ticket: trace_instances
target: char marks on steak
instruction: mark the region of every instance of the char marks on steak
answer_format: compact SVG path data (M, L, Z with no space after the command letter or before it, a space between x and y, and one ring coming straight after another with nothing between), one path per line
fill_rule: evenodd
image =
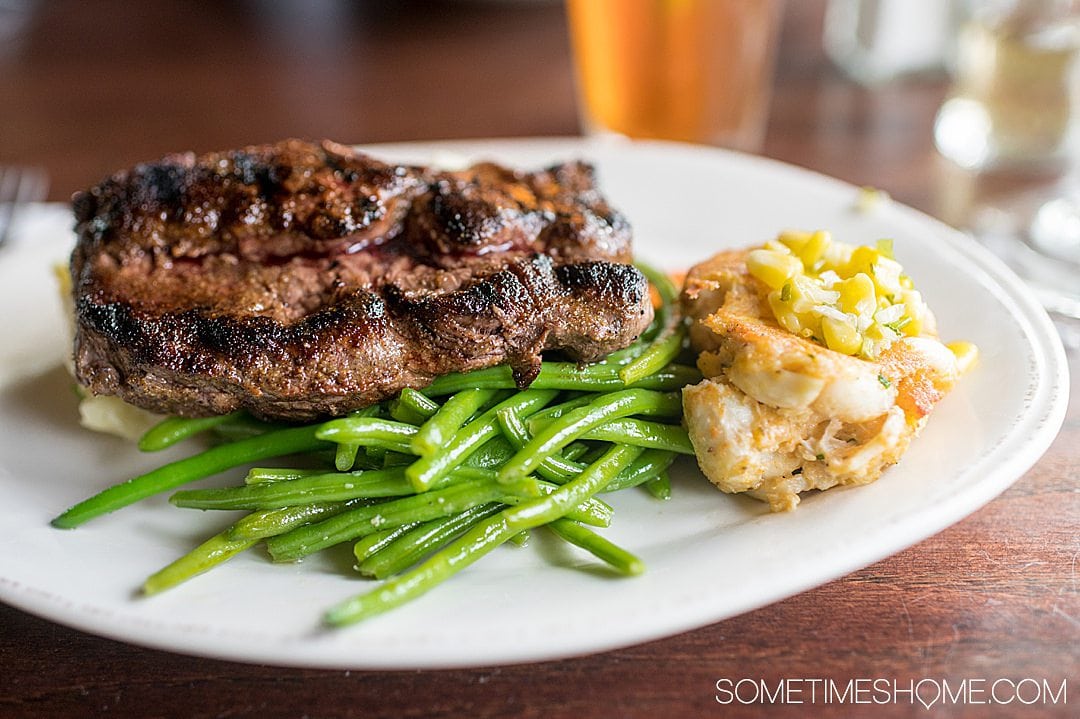
M633 341L653 317L645 278L631 265L630 227L597 191L591 167L577 162L526 173L485 162L457 172L387 164L341 145L291 140L227 153L173 156L120 173L74 198L78 240L72 259L76 323L75 360L77 379L94 394L114 394L135 405L162 413L197 416L245 409L262 418L305 420L342 413L393 396L404 387L423 388L439 375L509 363L522 387L535 377L543 349L559 350L578 361L593 361Z

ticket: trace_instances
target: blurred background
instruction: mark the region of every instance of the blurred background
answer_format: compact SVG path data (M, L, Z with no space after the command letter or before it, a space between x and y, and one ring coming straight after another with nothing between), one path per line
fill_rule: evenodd
M569 34L561 1L529 0L223 0L217 3L188 0L0 0L0 163L44 164L52 180L51 199L59 200L119 168L178 150L208 151L296 136L360 143L417 139L571 135L580 133ZM822 45L826 0L800 0L785 7L772 101L763 153L888 189L898 198L911 198L921 193L933 115L947 88L943 73L868 90L847 77L827 59ZM890 143L860 146L867 134L888 134Z
M49 177L48 199L62 201L120 168L181 150L210 151L295 137L354 143L435 139L573 135L605 129L737 147L874 188L978 235L1030 278L1059 272L1046 304L1065 314L1080 315L1080 211L1072 200L1042 220L1041 239L1029 233L1036 210L1070 178L1075 154L1078 27L1077 0L624 0L298 0L144 0L0 0L0 166L40 166ZM1050 255L1053 264L1027 267Z

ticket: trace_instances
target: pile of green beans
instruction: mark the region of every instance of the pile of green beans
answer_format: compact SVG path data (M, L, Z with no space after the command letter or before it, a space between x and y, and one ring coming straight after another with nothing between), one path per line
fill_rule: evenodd
M620 574L635 575L645 570L642 560L588 528L609 526L614 511L596 495L641 486L660 500L671 496L667 470L678 454L693 454L683 427L680 388L699 379L696 368L679 362L686 334L674 305L676 290L665 275L643 267L662 299L653 324L635 344L589 366L545 360L531 387L519 391L508 366L443 376L422 390L405 389L398 397L333 420L302 426L271 425L240 414L200 419L168 418L148 432L138 444L145 452L163 449L205 432L219 440L210 448L112 487L76 505L53 520L54 527L71 528L142 499L236 467L290 455L303 457L306 467L254 467L240 486L176 491L169 500L178 507L250 512L146 580L144 594L155 594L187 580L260 543L275 562L294 561L334 545L351 542L360 575L385 581L373 590L332 607L323 617L328 625L346 625L386 611L419 596L505 542L524 543L530 530L543 526L555 536L589 552Z

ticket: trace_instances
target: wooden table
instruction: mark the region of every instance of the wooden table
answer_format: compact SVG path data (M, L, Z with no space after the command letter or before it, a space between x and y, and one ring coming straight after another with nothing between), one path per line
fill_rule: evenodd
M1045 456L1011 489L972 516L905 552L789 600L681 636L591 657L536 665L433 672L336 672L249 666L145 650L74 631L0 606L0 717L120 716L259 717L270 716L357 717L486 716L674 717L757 713L761 708L717 705L716 681L723 678L828 678L843 682L857 677L1068 679L1067 705L1031 707L953 706L938 712L958 716L1076 716L1080 710L1080 600L1077 567L1080 548L1080 391L1074 388L1064 429ZM295 135L358 142L467 137L569 135L578 132L563 11L548 2L374 2L334 5L340 14L319 21L286 12L255 14L269 3L44 2L20 40L0 42L0 161L44 164L53 179L51 199L62 200L117 168L180 149L210 150ZM942 187L949 180L930 144L931 119L946 89L941 77L904 81L871 91L853 85L831 68L820 50L822 0L789 2L765 154L856 183L884 188L898 200L935 214L947 214ZM863 707L815 705L816 713L838 716L923 714L921 706L898 705ZM1080 368L1076 351L1069 358L1074 377ZM770 707L800 716L804 707Z

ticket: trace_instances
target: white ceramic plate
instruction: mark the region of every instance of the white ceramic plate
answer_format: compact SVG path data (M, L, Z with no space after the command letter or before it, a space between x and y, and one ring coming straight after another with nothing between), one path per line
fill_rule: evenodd
M638 255L668 268L683 268L723 248L763 242L785 227L830 228L839 240L861 243L891 236L898 255L936 312L945 338L974 340L982 349L981 363L941 405L904 460L872 486L810 495L794 513L772 516L758 503L717 493L688 461L676 472L673 500L662 504L634 491L615 496L616 518L608 536L643 556L649 571L637 579L614 578L588 557L536 534L527 549L502 548L415 603L361 625L334 633L318 629L320 611L372 585L349 575L348 549L293 565L275 566L252 552L161 596L143 600L134 593L145 577L230 521L219 515L172 508L161 496L68 532L50 528L49 519L92 492L162 462L162 457L141 455L126 443L79 429L71 385L61 365L67 347L49 263L64 259L72 241L67 210L43 206L27 216L13 245L0 255L0 338L0 600L85 631L173 651L262 663L340 668L404 668L470 666L552 659L619 647L692 629L765 605L853 571L934 534L994 498L1036 461L1060 427L1068 394L1064 354L1051 322L1011 272L965 237L910 209L887 203L866 214L854 211L854 187L772 161L688 146L539 140L379 147L378 154L403 161L483 157L531 166L582 156L597 162L605 192L633 221Z

